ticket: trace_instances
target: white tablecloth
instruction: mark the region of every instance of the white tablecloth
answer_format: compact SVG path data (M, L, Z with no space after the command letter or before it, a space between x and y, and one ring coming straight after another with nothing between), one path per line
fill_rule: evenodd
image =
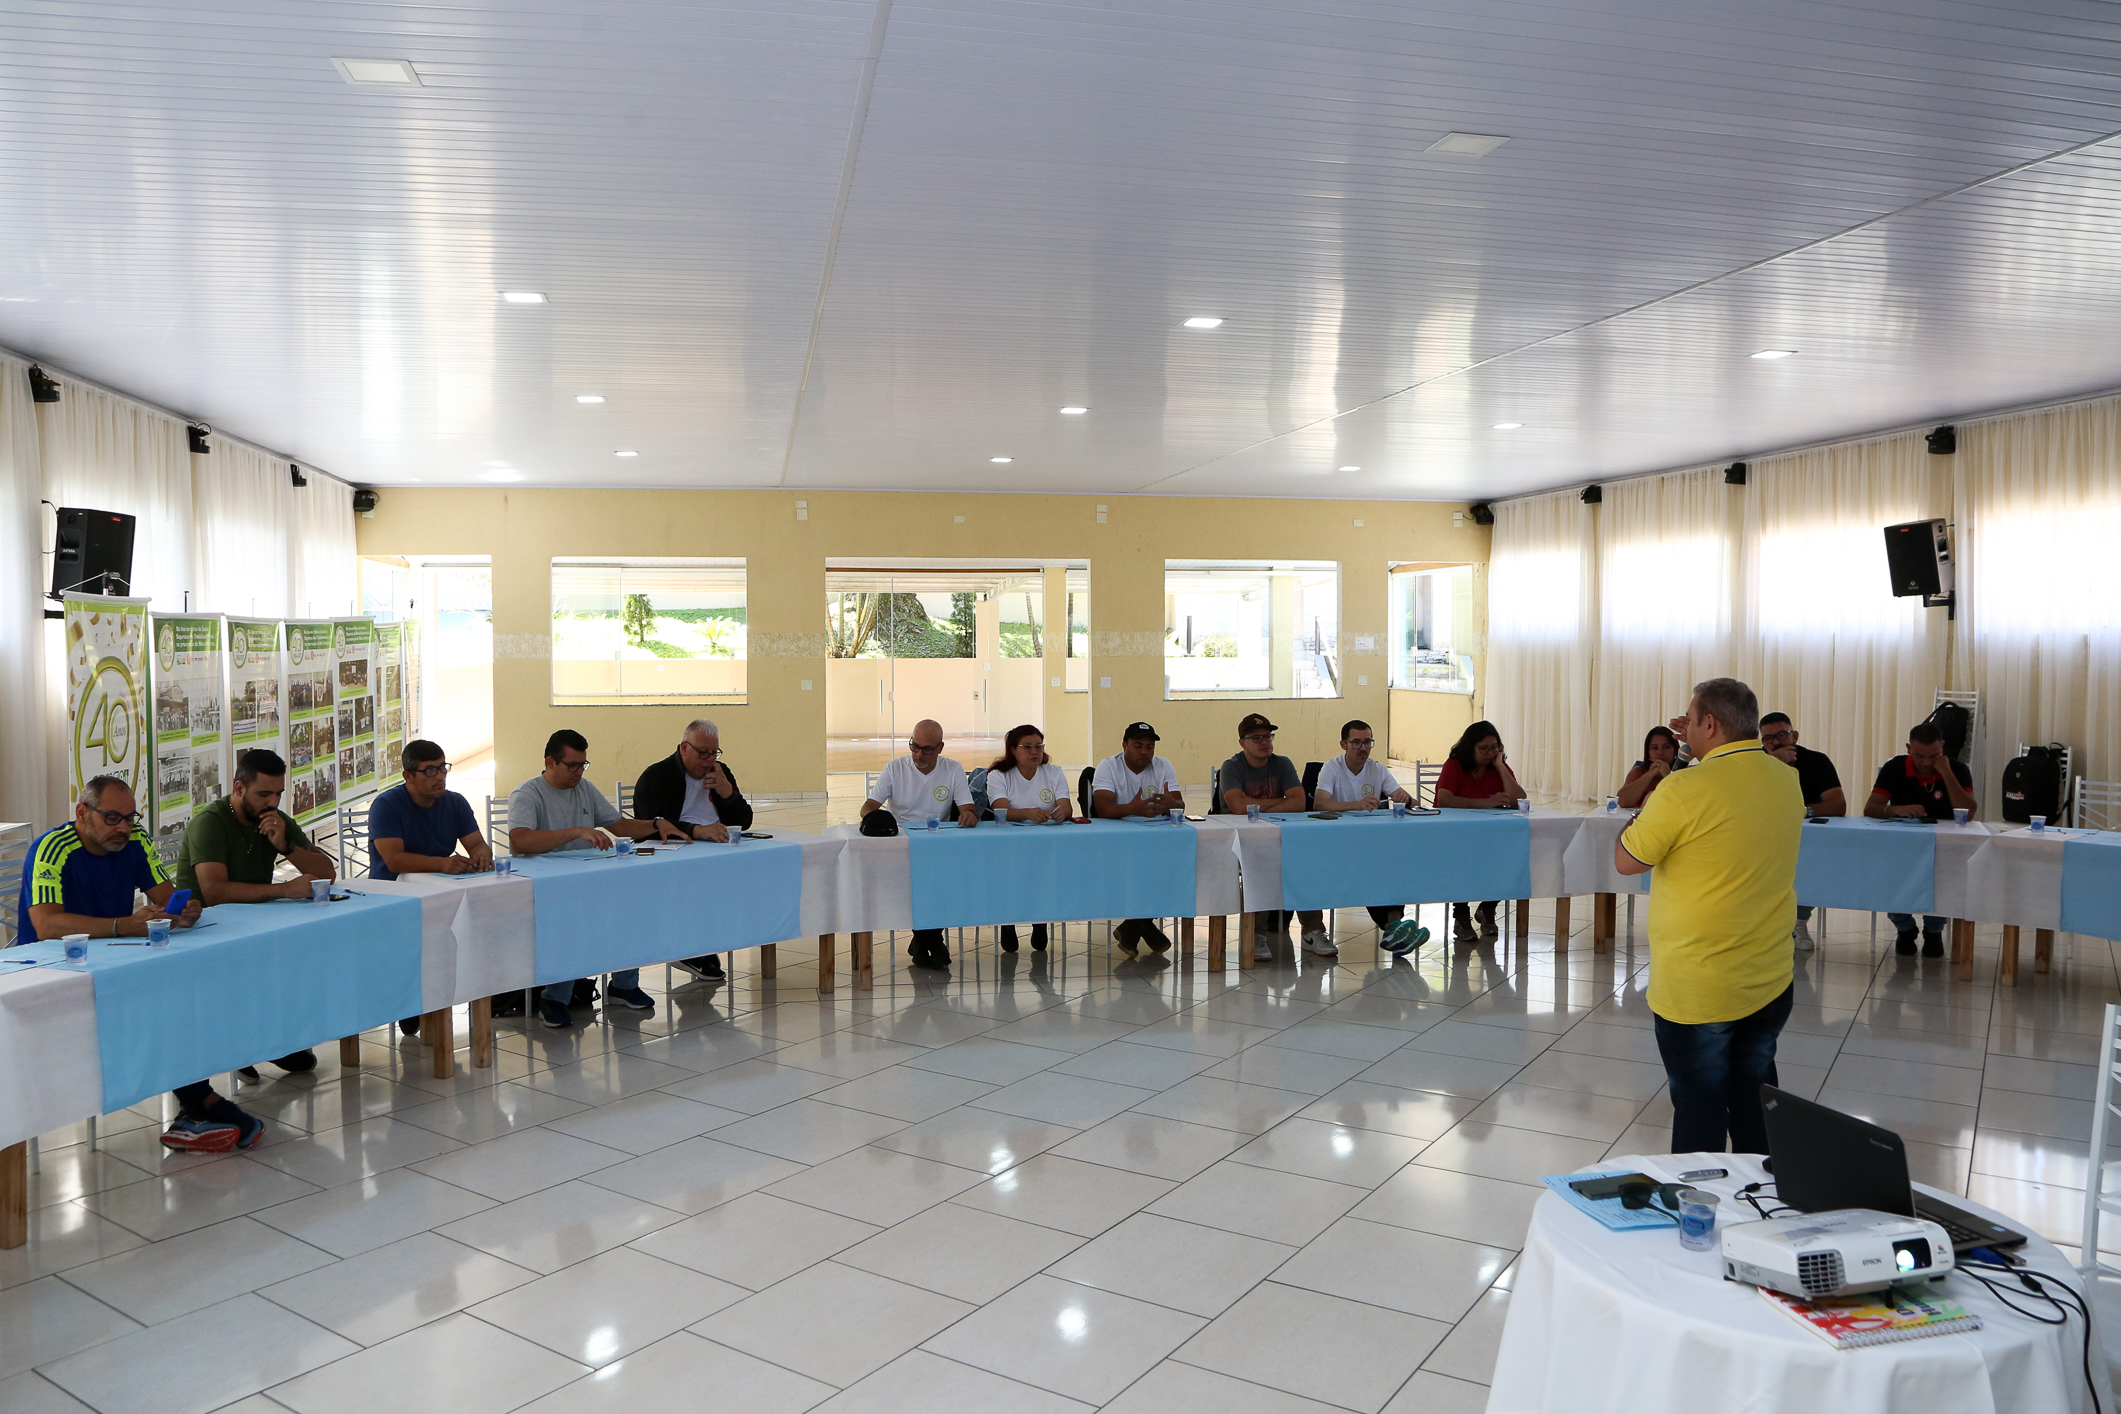
M1563 857L1564 888L1569 895L1605 893L1647 893L1648 875L1623 876L1613 866L1613 849L1620 835L1633 818L1633 812L1619 811L1609 813L1601 811L1583 818L1581 826L1567 844Z
M487 874L466 875L412 874L391 881L362 877L348 881L350 887L362 893L418 898L422 908L422 1010L434 1011L528 985L536 972L533 890L528 878Z
M1965 915L1982 921L2050 929L2059 928L2065 840L2073 833L2053 828L2036 834L2021 827L1990 836L1972 855L1965 875Z
M9 1078L0 1088L0 1146L8 1146L103 1111L103 1088L92 978L85 972L61 968L0 966L0 1074Z
M1958 1275L1931 1289L1984 1316L1983 1330L1846 1351L1835 1349L1763 1301L1747 1286L1722 1279L1719 1251L1687 1252L1672 1231L1609 1231L1550 1193L1538 1201L1516 1276L1487 1404L1489 1414L1949 1414L2093 1414L2082 1372L2082 1322L2051 1328L2013 1314L1976 1282ZM1752 1220L1751 1211L1730 1196L1737 1185L1764 1178L1757 1157L1703 1154L1610 1159L1603 1167L1635 1168L1667 1180L1696 1167L1729 1167L1731 1179L1701 1186L1723 1194L1721 1220ZM2024 1251L2034 1269L2077 1283L2067 1263L2052 1245L2034 1236ZM2105 1378L2104 1350L2092 1332L2093 1378Z

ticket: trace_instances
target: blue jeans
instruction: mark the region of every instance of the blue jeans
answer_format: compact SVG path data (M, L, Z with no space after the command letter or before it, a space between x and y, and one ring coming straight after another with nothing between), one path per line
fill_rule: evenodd
M575 984L573 979L549 985L540 994L543 1000L556 1002L564 1006L571 1004ZM630 989L638 986L639 968L616 971L607 977L608 989Z
M1792 1011L1793 986L1756 1012L1734 1021L1688 1025L1655 1017L1655 1035L1666 1070L1674 1112L1671 1152L1723 1152L1728 1138L1730 1152L1767 1154L1768 1146L1759 1086L1779 1083L1775 1059L1778 1036Z
M1903 913L1890 913L1886 916L1900 932L1913 932L1916 928L1914 915ZM1928 934L1942 934L1948 922L1947 918L1924 915L1921 929Z

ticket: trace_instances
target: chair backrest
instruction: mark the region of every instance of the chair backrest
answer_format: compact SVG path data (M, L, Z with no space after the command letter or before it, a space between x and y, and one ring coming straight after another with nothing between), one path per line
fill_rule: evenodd
M621 780L615 782L613 802L623 818L631 818L633 814L634 787Z
M2076 778L2074 797L2076 813L2072 823L2082 828L2105 830L2121 830L2121 782L2093 781L2080 776Z
M1221 780L1221 766L1211 768L1210 797L1207 814L1227 814L1228 811L1224 801Z
M1095 766L1085 766L1078 774L1077 794L1080 812L1087 818L1094 818L1091 808L1092 784L1095 772Z
M976 767L967 773L968 788L972 795L977 818L992 818L991 802L987 789L988 767Z
M1415 805L1425 808L1434 808L1436 785L1441 773L1442 763L1416 762L1413 794Z
M876 783L881 773L876 771L865 771L864 776L864 800L877 799L875 792Z
M1306 763L1302 777L1302 783L1305 793L1305 810L1316 810L1315 802L1318 784L1324 762L1311 761Z
M32 829L24 842L23 853L0 861L0 947L10 947L23 940L16 937L17 905L23 870L26 866L28 846L41 836L42 832Z
M497 855L513 853L509 846L508 815L509 804L508 798L489 795L486 799L484 814L484 830L490 849Z
M369 840L368 821L370 800L365 799L353 803L339 802L334 806L334 829L337 870L340 878L365 877L369 872Z

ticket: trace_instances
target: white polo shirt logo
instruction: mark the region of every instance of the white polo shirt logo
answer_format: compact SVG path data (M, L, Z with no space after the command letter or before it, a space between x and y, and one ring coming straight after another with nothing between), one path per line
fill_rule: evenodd
M1054 803L1055 797L1054 793L1050 787L1040 789L1039 796L1041 804L1049 806Z
M939 802L947 802L950 795L949 787L945 784L938 783L933 790L933 798Z

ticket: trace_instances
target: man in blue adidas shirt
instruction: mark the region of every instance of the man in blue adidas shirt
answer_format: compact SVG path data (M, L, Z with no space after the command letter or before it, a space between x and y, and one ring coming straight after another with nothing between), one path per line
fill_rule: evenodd
M142 826L133 794L123 780L100 775L87 782L75 806L75 821L40 836L30 851L18 898L18 937L52 941L79 932L95 937L146 936L150 919L162 918L176 888ZM167 1147L190 1152L222 1152L256 1145L266 1124L217 1094L203 1080L176 1089L180 1115L161 1137ZM171 922L187 928L197 921L202 905L194 897ZM146 906L134 908L135 891L147 896Z

